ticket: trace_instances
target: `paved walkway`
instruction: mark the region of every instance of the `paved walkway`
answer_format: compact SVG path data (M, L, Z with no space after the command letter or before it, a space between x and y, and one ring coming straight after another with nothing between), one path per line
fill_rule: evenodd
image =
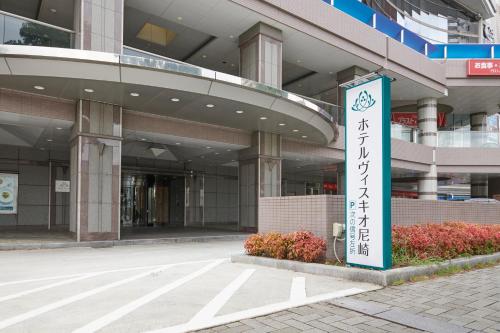
M240 321L199 332L290 332L368 332L372 333L393 332L449 332L453 333L466 332L500 332L500 265L492 268L482 269L456 275L381 289L327 302L323 302L295 308L265 316Z

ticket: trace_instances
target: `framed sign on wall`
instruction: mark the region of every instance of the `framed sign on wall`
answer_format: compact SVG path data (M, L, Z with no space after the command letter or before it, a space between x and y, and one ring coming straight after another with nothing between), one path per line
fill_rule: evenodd
M14 174L0 173L0 214L17 214L17 208L18 186L18 175Z
M388 269L392 265L391 242L391 127L390 78L382 76L345 89L345 157L346 183L345 198L346 262L350 265L380 269Z

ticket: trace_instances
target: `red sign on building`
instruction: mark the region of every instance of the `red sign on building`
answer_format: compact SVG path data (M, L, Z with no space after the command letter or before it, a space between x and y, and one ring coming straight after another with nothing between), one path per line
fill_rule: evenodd
M391 115L391 120L392 122L411 127L417 128L418 126L418 118L417 113L413 112L392 112ZM437 123L438 127L445 127L446 125L446 116L445 112L439 112L437 116L438 116Z
M486 60L468 60L467 66L468 66L467 72L468 76L500 76L500 60Z

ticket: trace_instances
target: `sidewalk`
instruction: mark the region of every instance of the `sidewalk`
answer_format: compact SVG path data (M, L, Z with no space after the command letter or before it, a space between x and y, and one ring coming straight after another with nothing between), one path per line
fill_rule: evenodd
M391 332L483 332L487 333L500 332L500 266L493 267L415 283L410 283L369 292L329 302L323 302L295 308L265 316L241 321L203 331L201 332L222 332L226 333L241 332L366 332L374 333Z

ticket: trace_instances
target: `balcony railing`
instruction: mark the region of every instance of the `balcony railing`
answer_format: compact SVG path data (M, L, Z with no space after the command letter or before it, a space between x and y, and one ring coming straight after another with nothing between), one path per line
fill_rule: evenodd
M438 131L438 147L468 148L500 148L500 133L498 132L467 131Z
M406 141L406 142L419 143L419 137L418 135L420 131L419 129L402 125L397 123L392 123L391 126L391 138Z
M43 46L65 48L73 48L74 44L74 32L70 30L26 18L9 13L0 11L0 44L21 45Z
M319 113L325 118L332 122L338 123L339 117L339 107L333 104L314 99L286 91L247 79L197 66L174 59L166 57L124 45L123 48L123 56L130 56L124 60L145 66L161 69L167 69L171 68L189 74L203 76L228 82L235 84L252 88L274 95L278 95L287 99L303 105L308 108L314 110Z
M321 0L324 2L383 33L389 37L394 39L422 54L434 59L470 59L477 58L484 59L488 58L493 59L500 59L500 44L434 44L428 41L400 25L381 13L356 0Z

